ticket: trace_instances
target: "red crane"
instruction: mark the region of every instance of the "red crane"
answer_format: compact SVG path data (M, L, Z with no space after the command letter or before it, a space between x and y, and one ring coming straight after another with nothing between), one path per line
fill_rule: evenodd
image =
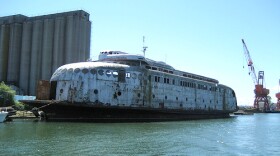
M255 91L254 89L255 97L254 104L254 108L260 109L259 106L260 103L262 103L264 104L263 111L268 111L270 110L269 105L268 99L267 97L269 93L269 90L265 88L264 87L264 71L259 71L258 74L258 78L256 75L254 67L253 62L250 56L249 50L248 50L244 40L242 38L243 47L244 51L244 55L245 55L248 67L249 73L251 76L255 85Z

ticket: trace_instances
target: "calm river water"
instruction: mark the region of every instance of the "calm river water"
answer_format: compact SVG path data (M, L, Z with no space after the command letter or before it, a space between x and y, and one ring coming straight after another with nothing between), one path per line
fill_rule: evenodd
M236 116L226 119L197 120L193 121L141 123L78 123L56 122L46 122L30 120L17 119L12 122L0 123L0 155L234 155L279 155L280 151L280 113L278 114L256 114L252 115Z

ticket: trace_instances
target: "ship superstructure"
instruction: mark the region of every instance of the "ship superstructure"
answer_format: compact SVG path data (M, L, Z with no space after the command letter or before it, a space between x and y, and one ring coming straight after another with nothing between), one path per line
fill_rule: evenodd
M40 101L39 104L50 104L42 106L41 110L43 111L46 118L51 119L76 119L96 121L111 120L115 121L178 120L204 118L209 118L228 117L230 113L237 110L237 104L234 90L226 86L221 84L215 79L186 72L177 70L166 63L152 60L140 55L129 54L121 51L101 51L98 61L74 63L62 66L55 71L50 81L50 93L49 100ZM37 102L28 101L29 105Z

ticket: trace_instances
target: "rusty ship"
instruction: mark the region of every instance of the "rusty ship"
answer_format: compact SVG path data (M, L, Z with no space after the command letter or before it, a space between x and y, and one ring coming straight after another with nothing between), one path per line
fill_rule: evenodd
M38 86L40 93L35 100L23 100L22 102L33 107L34 114L44 119L52 121L79 121L102 122L119 122L164 121L196 119L219 118L229 117L230 113L237 111L237 105L236 96L234 90L225 85L219 84L218 80L211 78L195 74L174 69L173 67L163 62L153 60L147 58L143 55L129 54L125 52L117 51L101 51L97 61L82 62L63 65L56 70L49 81L41 81Z

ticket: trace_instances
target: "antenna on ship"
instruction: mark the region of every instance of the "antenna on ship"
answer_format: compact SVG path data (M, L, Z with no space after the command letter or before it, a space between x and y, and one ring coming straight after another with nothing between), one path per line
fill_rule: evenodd
M145 46L145 36L143 36L143 53L145 58L145 53L147 48L149 47Z

